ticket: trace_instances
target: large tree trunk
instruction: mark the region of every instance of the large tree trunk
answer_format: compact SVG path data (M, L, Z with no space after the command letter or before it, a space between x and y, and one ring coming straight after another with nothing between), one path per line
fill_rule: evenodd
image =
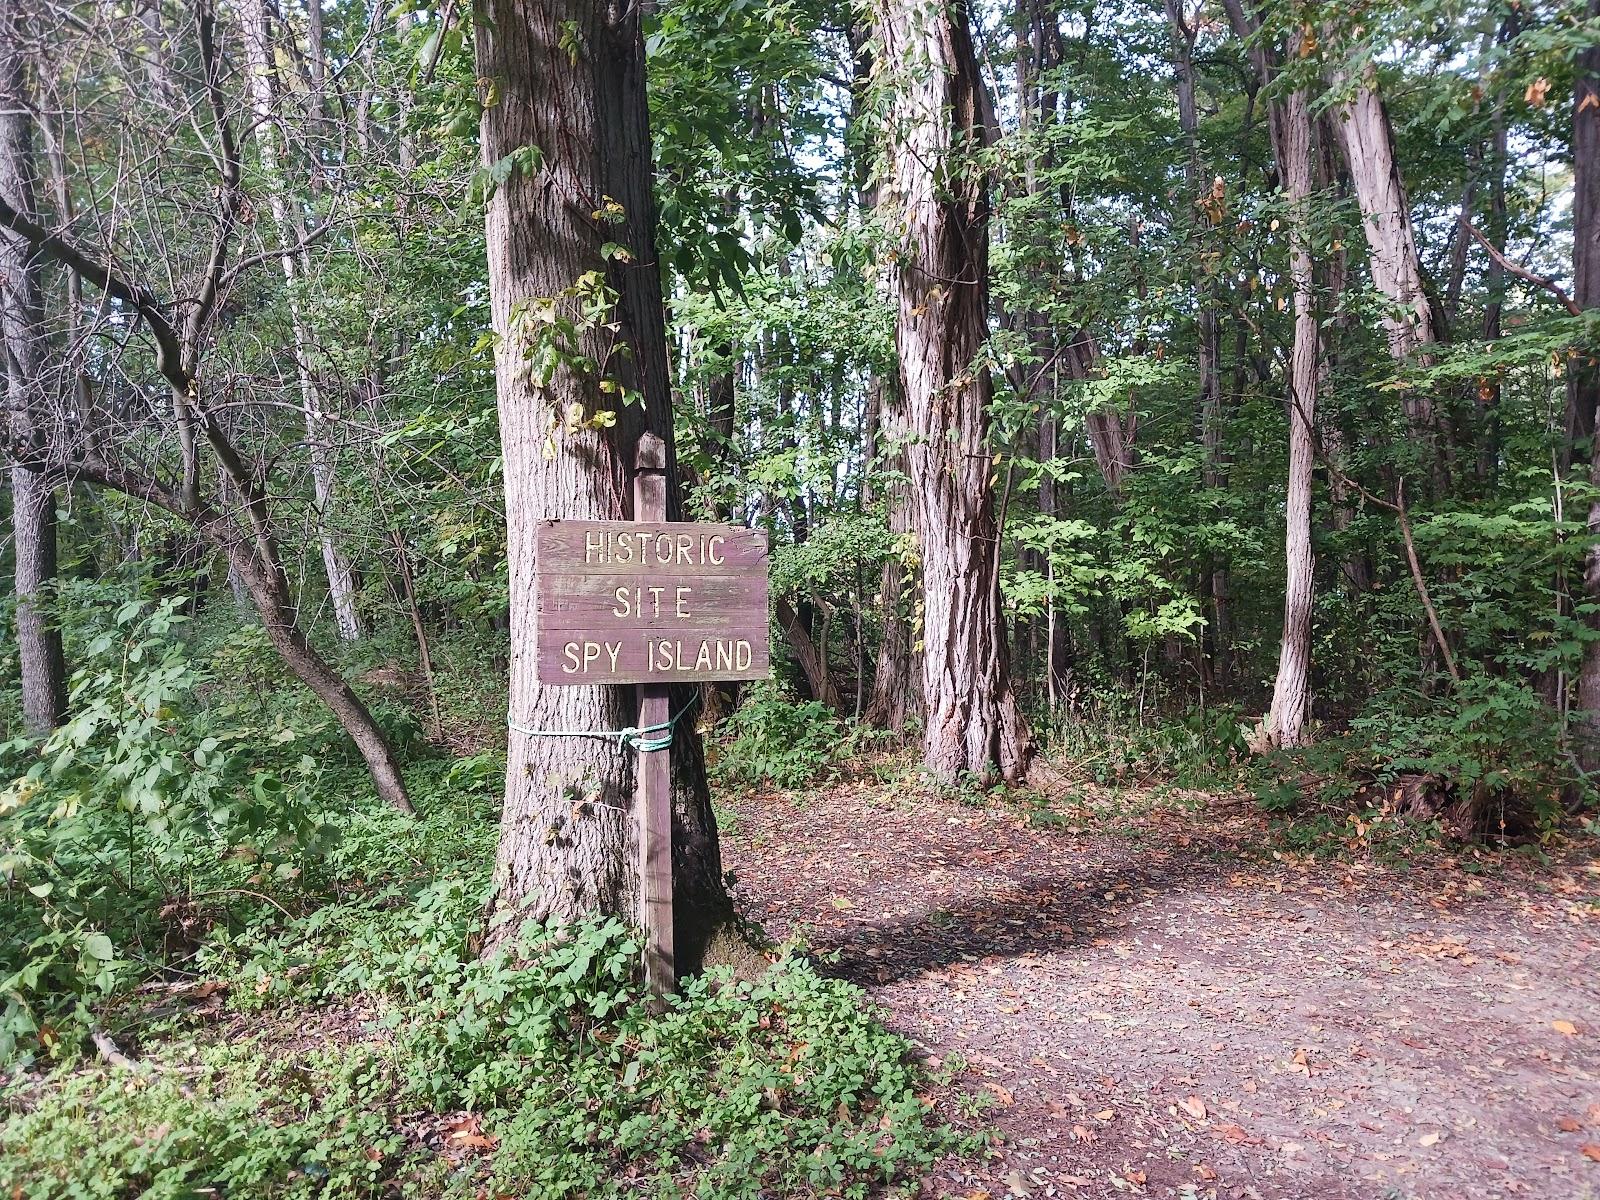
M335 466L325 411L326 404L310 361L310 340L295 287L306 265L293 246L304 238L303 222L289 204L281 154L287 150L277 122L276 58L271 22L264 0L243 0L241 10L250 80L251 107L256 120L256 137L276 234L286 247L278 257L285 284L293 343L292 350L310 458L321 554L340 639L353 642L362 636L353 570L327 523L335 502ZM315 96L320 107L320 73Z
M487 209L487 238L493 319L497 335L497 390L506 486L512 639L509 717L516 730L610 731L637 723L636 689L629 687L542 687L536 678L535 527L542 518L625 519L631 516L629 475L637 442L647 427L665 440L670 471L674 471L663 308L657 256L643 47L637 6L558 0L486 0L476 25L479 76L495 82L497 99L482 114L483 156L490 165L528 145L542 148L546 161L534 174L520 169L497 189ZM500 936L515 929L517 917L562 924L602 913L639 920L640 876L632 810L637 759L608 738L550 738L518 731L511 736L492 915L507 917ZM692 969L711 933L729 913L697 733L688 719L676 727L673 809L675 923L680 969ZM578 320L581 351L642 402L624 405L590 372L564 361L541 388L529 371L529 355L550 337L541 304ZM615 334L577 316L580 299L599 280L615 294ZM602 410L616 411L613 428L560 428L569 410L587 418ZM693 686L673 690L672 713L679 713L697 694ZM677 511L677 480L669 477L669 507ZM607 242L626 247L626 255L602 253ZM555 418L555 453L546 454Z
M1424 366L1432 363L1432 348L1437 340L1431 304L1425 291L1406 191L1396 159L1392 128L1378 89L1376 73L1369 63L1359 79L1335 78L1334 88L1350 94L1338 104L1336 125L1361 213L1373 283L1389 303L1382 322L1392 356L1399 362L1413 361ZM1403 393L1406 418L1413 438L1427 451L1426 460L1436 495L1447 487L1449 447L1427 388L1410 387Z
M999 602L999 541L988 439L991 380L976 356L988 335L988 181L969 157L988 140L981 115L986 109L965 5L922 0L880 0L882 38L890 88L888 201L899 215L906 239L895 273L899 307L896 334L910 442L907 449L912 521L920 541L924 601L923 670L927 707L923 764L936 778L950 783L969 773L983 779L1020 779L1026 771L1033 745L1011 689Z
M1574 302L1585 309L1600 309L1600 47L1589 47L1578 58L1574 81L1573 148L1574 172ZM1578 704L1585 714L1579 759L1586 770L1600 770L1600 639L1586 642L1579 683ZM1586 429L1600 428L1596 413L1600 406L1600 348L1584 345L1569 365L1569 411L1587 414ZM1600 631L1600 540L1587 551L1584 595L1593 610L1587 618L1591 627ZM1590 506L1587 529L1591 537L1600 538L1600 499ZM1590 453L1590 482L1600 484L1600 453ZM1589 0L1590 19L1600 19L1600 0Z
M30 734L43 734L58 725L67 713L66 673L60 635L45 610L43 593L55 578L57 550L56 493L47 477L14 464L10 472L14 560L15 616L25 727ZM37 256L25 240L0 229L0 344L4 350L11 441L28 444L46 410L43 373L43 304ZM19 213L36 218L37 167L23 34L10 6L0 12L0 195Z

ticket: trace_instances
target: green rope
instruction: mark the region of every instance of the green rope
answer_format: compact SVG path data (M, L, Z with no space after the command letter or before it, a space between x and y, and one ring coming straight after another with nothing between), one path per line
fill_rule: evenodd
M665 722L645 727L628 727L618 730L534 730L508 720L508 727L514 732L536 737L585 737L616 741L620 747L631 747L641 754L670 749L675 739L675 725L697 701L693 698ZM645 735L663 734L655 737Z

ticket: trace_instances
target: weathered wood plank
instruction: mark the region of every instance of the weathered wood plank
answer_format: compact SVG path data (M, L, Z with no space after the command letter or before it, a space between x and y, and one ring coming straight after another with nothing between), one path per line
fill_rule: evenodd
M771 674L768 624L767 541L765 532L726 525L655 522L545 522L537 533L537 657L539 682L556 685L687 682L761 679Z

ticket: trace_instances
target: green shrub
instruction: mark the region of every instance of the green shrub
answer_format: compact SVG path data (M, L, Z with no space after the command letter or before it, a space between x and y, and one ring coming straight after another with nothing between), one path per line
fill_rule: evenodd
M30 1200L227 1195L350 1198L395 1194L450 1198L505 1194L531 1198L652 1196L753 1197L800 1192L855 1196L918 1177L959 1142L933 1121L907 1041L882 1027L857 987L820 976L804 962L787 958L750 983L719 974L693 979L658 1014L636 978L641 943L617 921L594 923L554 934L530 925L506 951L471 958L448 901L396 919L396 947L409 940L413 950L368 972L369 998L387 1010L351 1046L304 1056L274 1055L271 1043L212 1046L190 1068L169 1049L146 1075L63 1070L12 1102L19 1110L1 1127L0 1189L23 1186ZM443 1125L432 1113L463 1113L474 1153L456 1168L417 1144L416 1130Z
M158 913L176 894L194 892L192 873L203 870L215 886L231 887L293 877L333 836L320 814L323 768L294 729L227 705L206 706L197 699L208 678L178 634L185 619L172 599L153 603L136 599L122 602L81 649L81 667L72 675L70 719L39 746L21 739L0 746L0 876L6 883L0 901L0 1063L36 1034L48 1045L81 1035L89 1002L138 977L168 951L173 931Z
M796 702L769 685L755 687L725 724L725 744L714 765L719 778L736 783L770 782L782 788L794 788L820 781L846 741L844 722L819 701Z
M297 1061L212 1047L194 1067L159 1061L144 1075L96 1069L61 1073L11 1102L23 1108L0 1127L7 1153L0 1155L0 1191L34 1200L181 1200L213 1195L267 1198L374 1197L393 1194L385 1182L405 1144L390 1122L384 1099L392 1094L393 1077L382 1056L367 1048L312 1053Z
M1383 815L1432 826L1431 838L1446 833L1469 838L1497 832L1544 835L1565 816L1564 798L1576 792L1592 802L1593 796L1564 747L1562 729L1544 700L1517 678L1471 672L1444 694L1432 695L1395 687L1376 696L1342 733L1297 750L1278 752L1255 765L1253 791L1262 810L1276 814L1298 813L1308 804L1326 812L1359 809L1365 821ZM1335 837L1329 848L1344 844Z

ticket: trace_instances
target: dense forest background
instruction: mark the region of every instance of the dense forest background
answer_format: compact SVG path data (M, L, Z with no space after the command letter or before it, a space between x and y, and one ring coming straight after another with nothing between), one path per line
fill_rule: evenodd
M569 1047L572 1004L629 1013L618 1047L655 1019L632 979L631 758L615 745L508 735L509 728L622 729L636 717L632 689L541 689L531 678L531 526L545 517L625 518L632 446L647 428L670 442L674 513L769 531L774 679L675 696L680 937L690 966L733 957L715 798L742 786L789 789L863 767L952 795L1177 781L1290 821L1301 850L1383 824L1424 840L1540 847L1593 823L1600 754L1600 8L1595 0L1194 3L665 0L627 11L556 2L0 1L0 289L9 388L0 685L0 1058L21 1078L84 1051L121 1060L151 989L223 980L251 1005L387 994L418 1049L407 1095L442 1112L523 1105L522 1187L571 1132L530 1098L560 1054L610 1115L619 1059ZM818 1022L847 1021L881 1110L820 1082L805 1119L923 1130L807 1179L899 1178L947 1152L847 987L791 962L774 988ZM705 1070L703 1035L759 1001L700 983L659 1051L662 1072ZM232 1129L272 1085L207 1060ZM644 1158L677 1136L616 1112L620 1127ZM518 914L538 921L535 980L517 972ZM446 996L478 1006L436 1038L426 1014ZM42 1130L82 1081L14 1117ZM545 1023L509 1050L501 1004ZM41 1151L63 1178L93 1133ZM346 1061L317 1087L379 1088Z

